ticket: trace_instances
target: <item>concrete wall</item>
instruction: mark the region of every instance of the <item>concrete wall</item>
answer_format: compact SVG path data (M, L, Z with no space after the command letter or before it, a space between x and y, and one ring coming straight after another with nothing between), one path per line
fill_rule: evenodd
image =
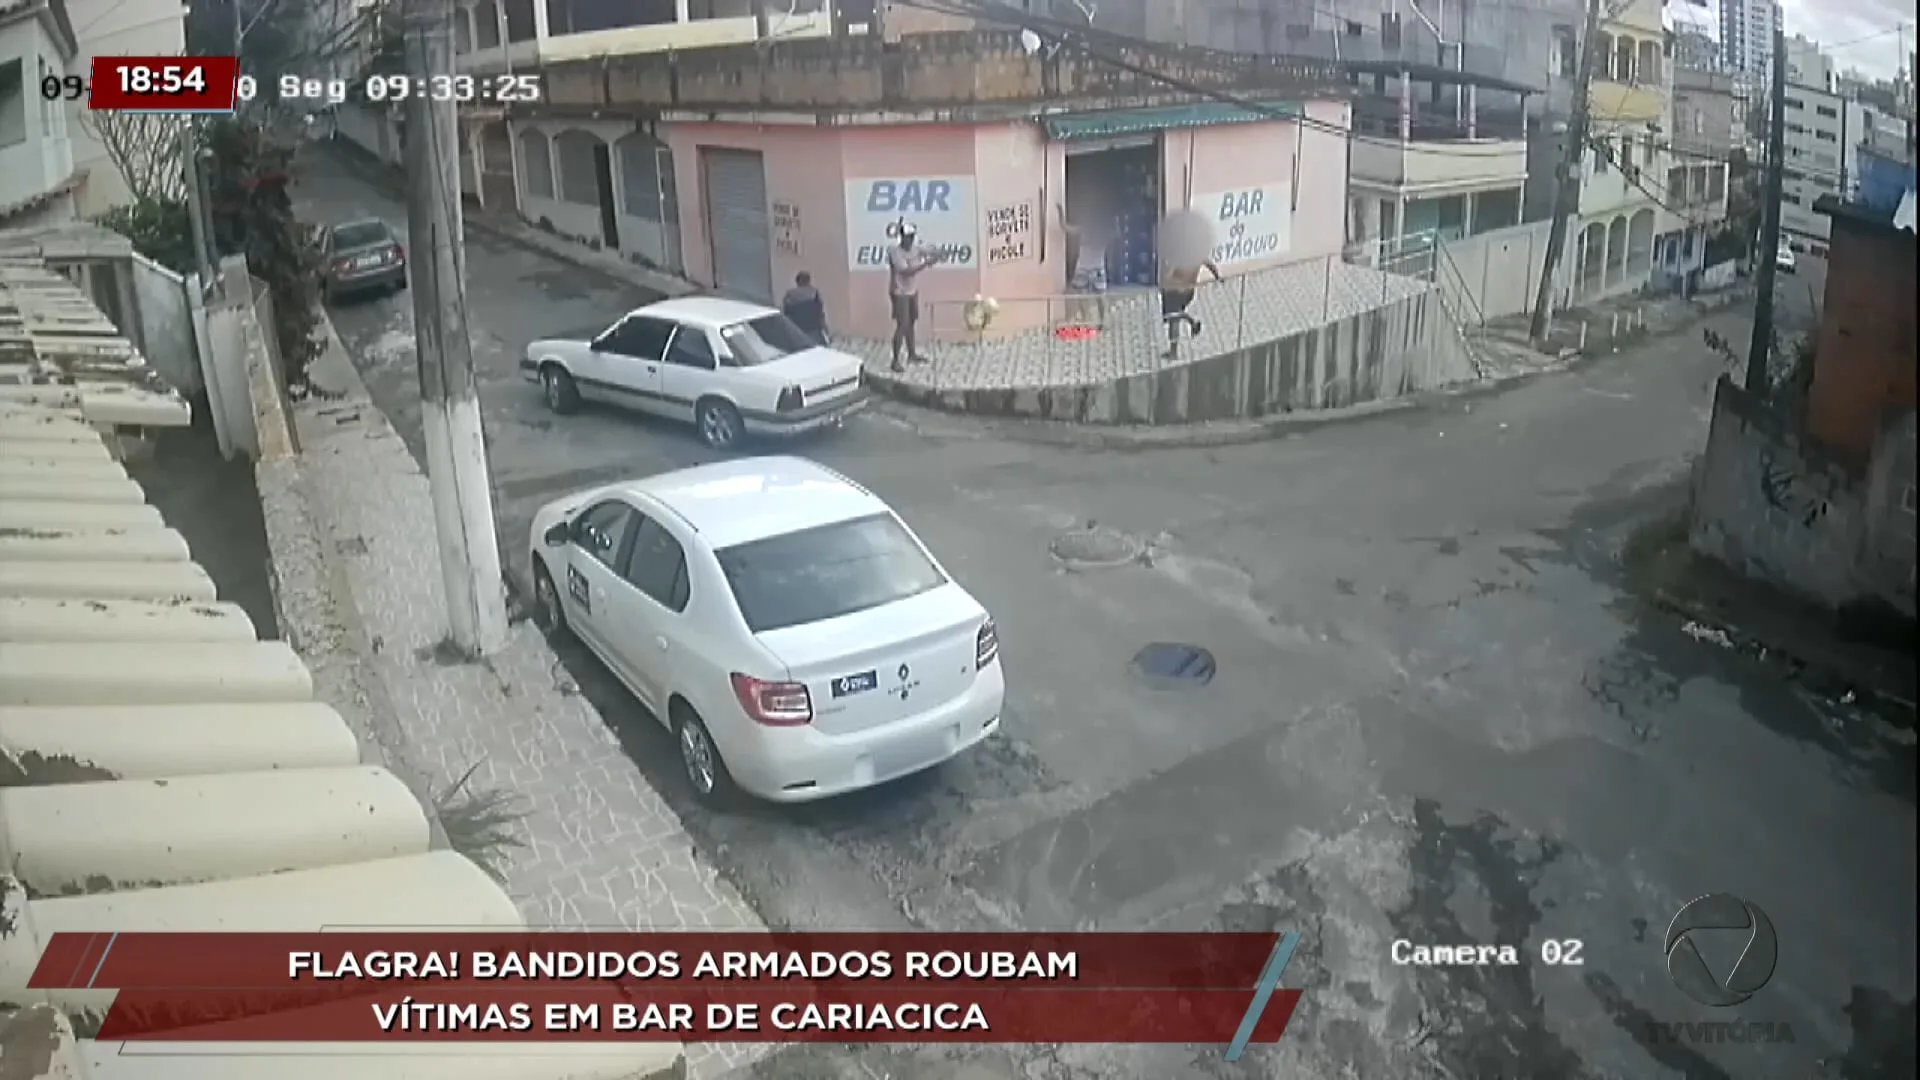
M1916 402L1916 355L1920 350L1920 335L1916 335L1916 262L1914 233L1835 217L1806 422L1810 435L1842 460L1857 467L1866 460L1878 431L1890 415L1914 409Z
M68 130L69 116L66 105L47 102L39 92L43 64L51 64L59 74L59 51L42 12L40 16L16 19L0 27L0 65L17 60L20 74L18 114L0 117L0 208L38 197L67 181L73 175L75 164ZM84 73L86 68L76 64L65 68L66 72Z
M1531 311L1543 268L1551 222L1544 220L1442 243L1438 249L1435 283L1445 292L1450 307L1461 318L1474 323Z
M139 344L148 361L173 388L191 397L204 389L205 378L192 322L192 306L188 291L191 285L186 278L135 253L126 265L137 307L138 335Z
M563 135L574 141L582 133L608 147L616 223L616 250L642 264L676 270L681 257L678 220L663 222L640 216L627 198L629 153L656 145L634 122L552 118L517 120L509 124L517 164L516 190L522 216L535 223L544 223L557 233L596 248L608 246L598 200L589 203L563 199L562 158L556 140ZM530 183L530 171L544 168L549 172L545 184ZM546 153L529 152L530 143L545 139ZM587 176L588 190L598 194L591 175Z
M1914 421L1912 412L1880 432L1873 466L1864 477L1824 453L1744 390L1723 378L1717 387L1707 450L1696 466L1690 538L1693 548L1739 571L1833 607L1871 596L1887 602L1911 616L1914 612Z
M391 112L385 109L376 109L350 103L340 106L336 111L336 135L353 143L389 164L401 164L402 155L398 131Z
M1434 289L1287 337L1143 375L1122 378L1095 385L1047 390L939 390L875 376L888 394L931 407L976 414L1018 416L1107 425L1168 425L1342 408L1462 383L1474 377L1473 357Z

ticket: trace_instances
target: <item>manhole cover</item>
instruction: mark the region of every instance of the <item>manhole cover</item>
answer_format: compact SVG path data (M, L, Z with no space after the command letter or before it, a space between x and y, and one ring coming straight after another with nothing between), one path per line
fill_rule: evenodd
M1135 654L1131 663L1132 670L1149 684L1163 688L1180 688L1207 685L1216 673L1216 660L1208 650L1195 645L1172 643L1155 643L1148 645Z
M1133 539L1118 531L1097 527L1061 534L1050 543L1050 551L1059 560L1072 566L1093 568L1123 565L1136 559L1139 554L1139 546Z

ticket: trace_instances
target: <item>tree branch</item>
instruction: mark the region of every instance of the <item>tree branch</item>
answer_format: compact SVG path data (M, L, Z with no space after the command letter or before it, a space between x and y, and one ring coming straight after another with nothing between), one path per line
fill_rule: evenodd
M246 37L263 19L276 10L279 4L279 0L268 0L256 11L252 18L240 27L236 35L236 49L244 43Z
M187 193L180 155L180 137L188 122L186 115L87 110L80 114L82 126L99 141L109 161L120 172L134 200L144 202L176 202L185 200Z

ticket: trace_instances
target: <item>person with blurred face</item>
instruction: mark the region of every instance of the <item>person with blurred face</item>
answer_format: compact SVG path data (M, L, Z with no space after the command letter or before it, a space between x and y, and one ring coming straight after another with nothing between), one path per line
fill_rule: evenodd
M1063 226L1069 252L1073 262L1069 278L1069 291L1076 296L1091 299L1072 301L1069 311L1069 317L1086 324L1099 325L1104 324L1105 304L1104 296L1108 289L1107 255L1109 234L1113 231L1096 210L1090 215L1091 222L1078 222L1069 218L1063 207L1056 207Z
M914 336L919 312L918 301L918 275L941 260L938 252L917 248L917 227L903 221L897 228L899 243L888 253L889 291L894 330L891 345L891 371L898 372L904 371L903 346L906 358L916 363L927 362L918 353Z
M1206 257L1195 261L1168 262L1162 277L1161 290L1162 315L1168 331L1168 347L1164 356L1173 358L1178 348L1180 326L1184 324L1190 329L1189 337L1197 337L1202 328L1202 322L1188 310L1195 297L1202 272L1210 273L1215 281L1221 280L1221 274L1216 264Z

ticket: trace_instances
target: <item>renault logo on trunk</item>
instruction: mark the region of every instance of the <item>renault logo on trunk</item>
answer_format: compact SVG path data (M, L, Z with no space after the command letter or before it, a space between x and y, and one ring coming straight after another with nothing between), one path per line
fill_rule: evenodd
M907 681L910 676L910 669L907 665L903 664L897 670L898 679L903 682Z

